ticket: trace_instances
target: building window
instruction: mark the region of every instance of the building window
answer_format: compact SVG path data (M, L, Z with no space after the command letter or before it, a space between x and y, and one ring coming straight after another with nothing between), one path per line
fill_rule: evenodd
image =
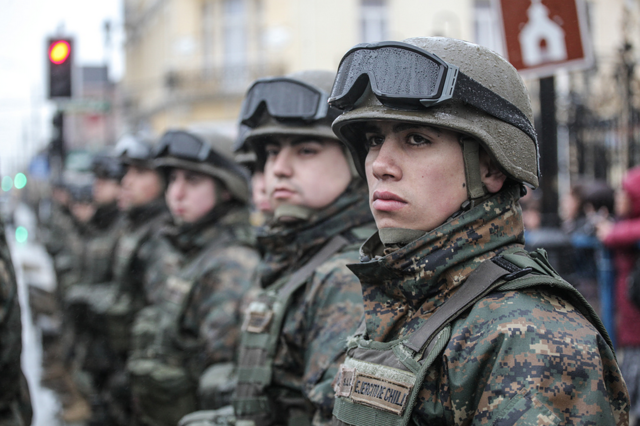
M475 39L476 43L492 50L503 56L503 47L501 39L500 23L496 11L491 5L489 0L476 0L474 7L474 25Z
M246 60L246 37L247 29L245 23L246 13L244 0L224 0L223 5L224 45L224 76L225 84L234 89L243 86L247 77Z
M361 38L362 42L375 42L387 40L387 16L388 14L386 0L361 0L360 14L361 18L361 23L360 27L361 31Z

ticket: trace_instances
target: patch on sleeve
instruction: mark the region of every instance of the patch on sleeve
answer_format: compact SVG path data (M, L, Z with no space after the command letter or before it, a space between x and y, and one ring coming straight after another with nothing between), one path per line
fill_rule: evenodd
M494 426L553 426L560 425L561 421L554 413L537 399L533 393L523 390L514 397L509 402L505 410L493 423Z

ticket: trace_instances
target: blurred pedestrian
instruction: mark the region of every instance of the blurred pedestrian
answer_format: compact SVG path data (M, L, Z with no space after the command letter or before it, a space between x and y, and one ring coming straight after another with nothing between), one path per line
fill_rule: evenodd
M629 390L631 401L631 412L635 419L634 425L640 425L640 333L637 328L640 323L640 309L632 303L628 297L628 289L627 280L639 257L640 229L640 166L628 171L623 180L621 189L616 193L615 202L615 211L618 222L602 221L597 227L597 236L606 246L614 249L616 273L615 302L617 343L620 349L621 369Z

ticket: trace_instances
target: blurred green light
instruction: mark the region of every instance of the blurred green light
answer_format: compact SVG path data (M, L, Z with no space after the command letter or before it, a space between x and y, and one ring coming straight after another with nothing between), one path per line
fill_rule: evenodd
M14 184L16 189L21 189L25 187L27 183L27 176L22 173L17 173L14 179Z
M28 233L27 229L21 226L17 227L15 232L16 234L16 239L18 243L23 243L27 241L28 237Z
M8 192L6 191L10 191L13 185L13 181L11 177L9 176L4 176L2 179L1 186L3 191Z

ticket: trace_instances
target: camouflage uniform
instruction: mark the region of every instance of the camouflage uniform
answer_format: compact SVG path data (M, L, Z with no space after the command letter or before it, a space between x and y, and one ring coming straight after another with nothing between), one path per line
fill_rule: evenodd
M65 293L65 309L75 328L74 349L76 366L92 375L92 384L100 388L104 379L103 375L110 370L111 356L107 343L107 331L104 326L104 311L101 307L106 298L113 297L115 290L113 279L113 264L116 245L124 224L124 220L115 203L98 207L94 216L85 227L82 244L82 250L78 255L74 281ZM87 392L92 392L96 389L86 389Z
M109 290L94 308L100 318L104 318L103 322L108 338L108 348L114 355L110 361L110 370L107 382L107 404L111 415L117 423L125 423L130 415L130 392L125 367L126 358L130 349L130 339L133 320L137 312L149 303L146 286L144 280L147 269L157 262L156 250L159 246L155 242L154 236L162 226L171 219L163 199L158 199L148 204L128 210L125 224L115 250L113 275L115 291Z
M601 424L622 425L628 422L628 396L612 348L581 312L581 303L570 304L565 294L550 287L534 287L521 291L496 291L481 299L452 324L450 337L427 371L410 419L420 425L443 424L470 425L493 424L535 424L554 425ZM518 187L501 192L470 211L402 247L384 247L376 234L364 244L361 251L362 263L350 266L362 283L365 308L366 330L364 334L372 346L380 342L392 342L409 338L460 288L468 276L485 261L501 254L522 249L524 242L521 212L518 203ZM407 409L407 399L397 406Z
M522 213L517 202L526 184L535 188L539 183L538 145L533 123L533 114L526 87L514 67L496 53L472 43L442 37L419 37L402 41L358 45L347 52L340 65L329 104L346 109L331 126L357 159L356 165L374 191L406 191L409 217L389 212L391 222L384 222L384 206L372 206L382 225L393 223L404 228L383 227L362 246L360 263L349 266L362 283L365 312L363 325L348 343L349 350L337 381L333 425L381 426L414 424L427 425L628 425L629 398L610 341L602 323L583 297L551 268L543 251L525 253ZM429 212L440 218L429 223L414 215L416 202L436 204ZM433 159L463 166L444 179ZM448 206L436 205L451 195L442 191L460 190L459 181L468 194L458 194ZM414 184L432 185L436 182L443 186L441 193L421 191ZM368 129L382 120L388 121L371 135ZM453 151L434 158L442 147Z
M346 337L354 331L362 317L362 302L361 291L355 278L345 266L357 258L357 248L365 234L369 235L373 230L370 213L366 199L366 189L361 181L353 181L348 189L332 204L315 215L308 222L274 225L266 230L258 239L266 254L259 268L260 282L264 292L282 287L300 267L313 256L334 236L342 235L351 243L320 265L294 295L284 317L273 362L271 382L260 389L270 402L270 408L261 413L265 417L257 424L286 424L290 418L301 417L314 424L323 424L329 421L333 402L332 381L339 363L343 359ZM245 417L244 401L252 388L259 385L244 381L241 376L234 398L235 413L239 420ZM252 333L245 328L241 345L239 366L250 365L251 349L246 343Z
M32 412L31 403L27 383L20 366L20 358L22 349L21 318L16 278L4 230L4 222L0 219L0 341L0 426L27 426L31 424Z
M127 365L131 378L136 415L144 424L158 424L175 425L182 416L198 408L196 391L199 377L206 367L214 363L233 362L239 334L239 302L251 284L251 278L259 260L258 253L252 248L253 239L248 220L248 210L234 202L228 202L217 207L198 223L164 228L161 238L184 255L181 268L168 277L157 300L137 315L133 330L133 349Z

